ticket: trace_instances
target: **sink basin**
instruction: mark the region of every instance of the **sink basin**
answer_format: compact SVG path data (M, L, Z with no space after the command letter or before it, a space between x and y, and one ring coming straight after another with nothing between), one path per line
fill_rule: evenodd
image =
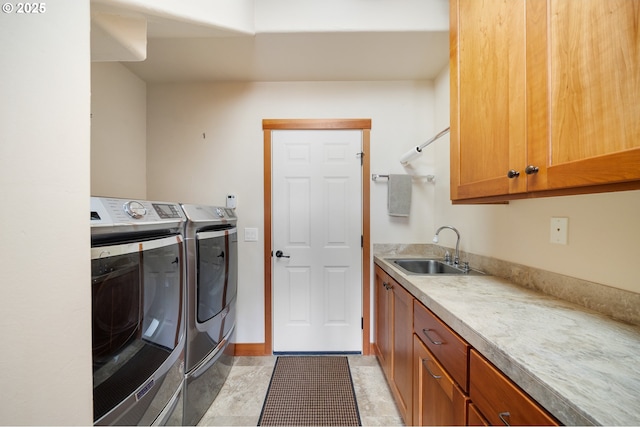
M483 273L476 270L469 269L467 272L462 267L458 267L437 259L415 258L408 258L406 259L388 259L392 262L407 274L414 275L482 275Z

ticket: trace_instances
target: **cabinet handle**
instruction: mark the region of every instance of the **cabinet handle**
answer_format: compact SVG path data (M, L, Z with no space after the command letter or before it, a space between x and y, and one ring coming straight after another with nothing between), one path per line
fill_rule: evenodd
M525 173L528 175L530 175L538 173L539 169L537 166L530 165L525 168Z
M425 358L421 360L423 365L431 376L435 379L439 379L443 377L442 376L433 374L433 373L428 366L427 361L428 363L428 359Z
M510 426L509 422L505 420L504 416L505 417L510 417L510 413L508 412L502 412L498 414L500 419L506 426Z
M429 329L422 329L423 334L429 339L429 341L435 345L441 345L442 343L442 341L435 341L432 339L431 338L428 333L428 332L432 331Z
M384 286L386 290L390 290L393 289L393 286L386 282L383 282L383 286Z
M520 174L520 172L512 169L508 171L507 177L511 179L518 177Z

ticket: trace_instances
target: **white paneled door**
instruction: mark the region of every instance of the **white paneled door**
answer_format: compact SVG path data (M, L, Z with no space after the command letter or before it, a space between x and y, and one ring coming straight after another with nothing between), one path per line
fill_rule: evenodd
M272 197L273 291L273 351L278 352L362 352L362 261L361 237L362 233L361 170L362 132L358 130L273 130L272 135Z

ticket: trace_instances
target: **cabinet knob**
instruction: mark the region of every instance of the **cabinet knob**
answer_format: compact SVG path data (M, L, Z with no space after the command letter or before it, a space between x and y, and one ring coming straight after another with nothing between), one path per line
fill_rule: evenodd
M507 177L511 179L518 177L520 175L519 171L517 171L512 169L508 171Z
M537 166L529 165L525 168L525 173L528 175L536 174L539 170L539 169Z

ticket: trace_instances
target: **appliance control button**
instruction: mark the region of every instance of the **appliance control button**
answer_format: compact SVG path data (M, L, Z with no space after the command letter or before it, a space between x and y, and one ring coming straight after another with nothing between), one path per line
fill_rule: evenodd
M147 211L143 204L137 201L129 201L124 205L124 209L127 214L131 217L135 219L140 219L146 215Z

